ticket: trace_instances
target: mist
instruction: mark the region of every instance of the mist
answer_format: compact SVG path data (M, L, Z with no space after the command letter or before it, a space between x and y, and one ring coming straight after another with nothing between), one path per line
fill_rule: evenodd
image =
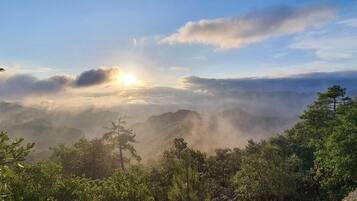
M33 91L26 92L26 87L18 95L26 96L16 102L2 93L7 102L0 103L0 126L2 130L8 130L11 136L24 137L27 141L36 143L37 154L44 158L48 155L50 147L54 147L59 144L72 143L83 137L90 138L100 138L112 121L116 121L120 117L126 117L128 127L132 128L137 136L138 142L136 146L141 155L150 156L156 156L169 146L174 138L184 137L193 147L211 153L215 148L230 147L243 147L249 139L257 140L264 139L274 134L282 132L298 121L298 116L315 98L317 92L323 91L332 84L339 84L348 87L348 95L356 95L357 89L357 72L337 72L333 73L315 73L279 78L221 79L210 79L195 77L188 77L183 80L184 88L156 87L148 87L124 90L99 92L101 85L93 87L83 87L83 82L76 92L69 90L62 92L56 92L57 88L45 88L52 90L48 95L41 89L41 94L34 96L30 95ZM86 80L86 85L97 84L106 81L113 70L94 70L83 73L74 80ZM51 82L66 84L58 78L50 78ZM50 83L39 80L31 79L36 83Z

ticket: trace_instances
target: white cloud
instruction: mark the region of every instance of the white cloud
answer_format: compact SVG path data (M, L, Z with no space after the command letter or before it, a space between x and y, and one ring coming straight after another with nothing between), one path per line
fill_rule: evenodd
M338 35L329 35L325 33L320 34L314 34L301 37L296 39L296 41L288 47L295 49L311 50L314 51L314 54L321 59L328 60L336 60L355 59L357 56L357 38L354 34L348 35L336 33Z
M357 28L357 18L349 18L351 19L347 19L337 22L337 24L341 24L346 25Z
M137 45L137 39L135 38L132 39L133 47L136 47Z
M328 6L319 6L296 9L285 6L280 6L271 8L256 10L244 16L206 20L202 20L194 22L188 22L175 33L161 40L161 42L168 43L198 43L212 45L223 49L232 48L239 48L245 45L262 41L269 38L282 35L291 34L303 31L307 28L321 25L326 22L335 18L335 9Z
M171 66L173 67L169 67L170 72L171 71L178 72L189 72L190 70L190 69L186 67L176 66Z

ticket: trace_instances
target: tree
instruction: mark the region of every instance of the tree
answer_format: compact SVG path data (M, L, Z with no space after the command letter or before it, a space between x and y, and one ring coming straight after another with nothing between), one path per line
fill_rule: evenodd
M106 201L115 201L119 200L128 201L154 201L154 198L151 193L147 177L146 178L146 173L139 168L133 168L125 172L116 171L111 177L107 178L100 183L101 189L101 200Z
M168 151L164 152L164 161L168 166L171 170L172 175L171 176L169 188L167 193L168 197L168 200L175 201L202 201L208 199L207 178L205 174L207 171L207 165L206 156L202 153L189 148L183 138L174 139L173 147Z
M5 196L9 193L8 184L8 178L12 175L14 174L13 169L16 167L23 167L23 165L19 163L23 161L24 161L32 148L33 148L34 144L35 143L29 143L24 146L23 144L22 146L24 139L22 138L12 140L8 137L7 133L1 130L0 135L0 196Z
M268 142L261 144L260 148L252 152L249 151L243 154L241 168L235 175L234 180L238 200L244 200L248 201L259 200L293 200L297 197L296 193L297 180L300 176L301 161L295 154L291 154L287 148L286 143L286 138L279 136L271 139Z
M35 201L46 200L56 200L56 194L61 185L62 177L61 172L61 168L59 165L52 163L39 163L32 165L26 165L21 169L14 172L11 177L9 177L7 182L9 186L10 192L7 198L9 200L31 200Z
M333 122L336 112L338 106L342 105L346 105L350 103L351 99L346 94L346 89L336 85L331 87L324 93L318 93L318 97L316 101L312 105L308 106L308 109L301 115L301 119L308 125L314 128L324 128L322 127L330 128L334 125Z
M351 99L347 96L346 95L346 89L338 85L334 85L334 86L328 88L327 92L325 93L319 94L319 97L320 101L324 101L327 105L328 104L330 110L331 110L334 112L336 112L337 107L340 105L344 105L351 102Z
M181 138L174 139L173 145L169 150L165 151L163 157L158 165L154 167L150 174L150 181L155 200L189 200L187 201L195 200L199 200L201 201L207 199L209 195L207 183L207 162L205 154L198 151L193 150L188 147L186 142Z
M52 149L53 153L50 159L60 164L63 168L63 173L67 176L73 175L91 177L89 178L97 179L110 176L116 168L120 167L117 158L118 158L116 154L112 154L112 146L104 144L102 140L97 138L90 140L82 139L72 145L60 145Z
M135 149L133 145L132 144L136 142L135 137L135 136L132 130L125 127L126 121L124 121L122 117L120 117L117 122L118 123L112 122L112 126L109 130L108 132L103 135L103 139L111 145L113 146L113 148L118 150L119 154L120 162L120 166L123 171L125 171L124 161L129 159L124 157L124 152L126 151L139 162L141 159L139 155L137 154Z
M219 149L215 150L215 155L210 156L208 159L208 169L207 173L208 181L208 187L211 197L212 201L226 201L233 200L235 196L234 187L234 183L233 185L232 179L236 172L240 170L241 162L241 158L242 152L239 148L232 149L234 150L228 149Z
M71 200L84 201L90 200L97 201L101 201L100 197L101 195L101 187L98 181L79 177L65 177L62 173L61 166L52 162L41 162L34 164L27 164L21 169L17 169L7 178L7 182L9 190L5 200L24 201L28 200L35 201L50 200L73 201Z
M93 180L89 178L87 178L75 176L76 177L64 177L61 182L56 193L55 194L56 200L65 201L71 201L75 200L78 201L89 201L87 200L96 201L102 201L102 191L101 180Z
M205 201L208 197L208 193L205 194L206 190L206 187L202 181L202 178L199 172L190 166L190 164L186 164L187 161L180 161L177 165L177 170L173 177L172 182L168 194L169 201Z
M205 173L207 171L199 168L206 162L202 160L203 164L198 164L200 161L200 152L196 152L187 148L181 149L178 160L171 161L174 163L174 173L171 185L168 192L168 197L170 201L203 201L208 199L208 196ZM179 140L175 142L180 146L184 144L184 142Z
M351 105L345 108L346 114L337 116L339 124L334 128L332 132L325 140L321 149L317 151L315 167L317 173L317 178L321 180L321 185L323 189L327 191L327 193L331 200L340 200L357 187L357 102L353 102Z
M101 139L82 139L71 145L60 145L53 149L52 161L45 161L35 164L23 162L34 144L23 145L23 139L11 140L4 131L0 133L0 200L58 200L67 201L74 200L113 201L117 200L144 201L203 201L207 200L218 201L230 201L234 200L251 201L293 200L306 201L321 200L332 201L339 200L357 187L357 100L352 100L346 96L345 89L338 86L332 86L324 93L320 93L317 99L303 114L300 121L291 129L283 133L258 142L250 140L244 149L219 149L212 155L208 157L203 152L190 148L183 138L174 139L172 147L165 151L157 163L147 171L139 166L124 166L129 157L139 158L134 148L135 136L131 130L125 127L125 121L119 119Z
M23 138L12 140L8 137L7 133L1 130L0 135L0 168L3 166L8 165L6 166L11 166L19 162L20 162L24 161L26 157L34 146L34 143L29 143L24 146L22 144L24 140Z

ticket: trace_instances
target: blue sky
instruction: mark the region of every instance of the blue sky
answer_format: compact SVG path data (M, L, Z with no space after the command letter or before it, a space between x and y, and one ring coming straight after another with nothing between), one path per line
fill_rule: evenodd
M0 65L24 73L32 74L41 78L61 74L65 74L75 76L86 70L114 66L135 74L141 79L160 85L171 85L181 77L193 75L201 77L222 78L230 78L264 76L272 76L319 71L357 70L357 36L357 1L239 1L235 0L189 1L176 1L170 0L150 1L25 1L12 0L0 2L1 19L0 44ZM327 7L334 13L334 17L330 16L317 25L309 24L302 29L290 31L285 25L280 33L270 33L255 41L229 47L211 41L211 35L197 35L204 38L178 38L173 43L163 42L164 39L176 33L190 21L194 23L193 32L199 25L198 21L203 20L227 19L227 26L233 24L228 20L235 17L245 20L249 14L262 16L277 7L283 13L285 8L296 10L312 9L313 14L315 7ZM229 43L238 39L234 38Z

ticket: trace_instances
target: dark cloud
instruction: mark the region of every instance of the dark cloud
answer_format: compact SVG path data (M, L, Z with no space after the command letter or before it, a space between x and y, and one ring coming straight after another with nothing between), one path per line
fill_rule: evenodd
M75 86L79 87L83 87L95 85L104 83L110 81L115 73L118 73L118 69L112 68L108 69L94 69L82 72L75 80L74 83Z
M60 75L54 76L47 79L39 79L31 75L27 74L19 74L11 75L5 74L0 76L0 97L6 98L23 97L34 95L43 95L56 93L66 89L66 88L81 87L87 87L105 83L111 81L113 77L119 74L119 69L115 68L110 68L106 69L94 69L82 72L81 74L74 79L68 76Z
M72 82L72 79L66 76L56 76L41 80L33 76L24 74L15 75L8 77L0 77L0 96L5 97L20 97L29 95L44 94L49 94L58 92L64 89L68 85Z
M92 86L100 84L111 81L112 78L119 73L119 69L113 68L108 69L96 69L90 70L83 72L75 79L67 76L61 75L54 76L47 79L39 79L31 75L26 74L4 75L0 76L0 97L25 97L25 96L41 94L43 95L47 94L51 94L62 91L69 87L85 87Z
M301 93L314 93L325 90L328 87L332 85L340 85L346 87L350 91L357 91L357 71L344 71L342 72L326 72L316 73L300 74L292 76L280 78L253 78L231 79L214 79L195 77L193 76L184 78L183 81L187 89L198 90L207 90L211 92L220 93L251 92L278 92L291 91Z

